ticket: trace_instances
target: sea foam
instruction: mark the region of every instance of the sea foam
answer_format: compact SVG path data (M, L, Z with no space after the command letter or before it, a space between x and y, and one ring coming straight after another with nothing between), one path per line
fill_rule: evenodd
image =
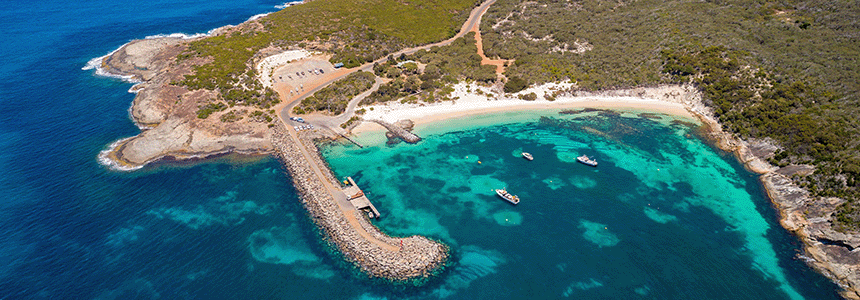
M274 6L277 9L284 9L288 7L304 3L304 1L293 1L291 2L286 2L282 4Z
M102 67L102 63L104 59L112 55L123 47L122 46L118 48L103 56L98 57L90 59L81 69L84 70L91 70L95 69L95 75L103 77L114 78L119 79L126 82L133 83L140 83L140 80L135 79L133 75L124 75L112 73L109 72Z
M136 170L142 168L142 166L134 166L132 167L121 164L113 160L108 155L115 150L120 144L127 140L133 137L128 137L116 141L112 143L105 149L100 152L97 157L100 164L108 167L109 169L117 171L131 171Z

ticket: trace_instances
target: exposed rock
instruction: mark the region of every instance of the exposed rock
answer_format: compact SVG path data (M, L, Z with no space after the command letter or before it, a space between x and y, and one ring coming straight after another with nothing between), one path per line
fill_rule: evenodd
M418 143L421 139L420 137L410 131L414 125L411 120L401 120L396 123L409 127L409 129L406 129L403 127L380 120L367 120L379 124L387 129L388 133L385 134L389 139L389 145L393 144L392 138L395 136L400 139L408 143Z
M808 191L796 185L788 176L795 174L812 174L814 167L806 165L796 165L778 168L767 163L766 158L771 157L777 148L766 141L756 141L750 142L740 141L733 136L719 129L719 125L710 116L698 115L703 122L709 125L709 133L719 147L727 151L734 152L739 161L743 162L748 169L762 175L760 179L769 196L781 215L780 222L782 226L797 235L804 243L805 256L803 257L807 263L843 288L841 295L849 299L860 299L860 249L860 234L836 232L832 227L831 220L834 211L844 200L837 198L817 198L810 196Z
M413 121L408 119L403 119L405 120L400 120L394 123L394 125L403 129L411 132L412 131L414 127L414 123Z
M152 80L154 76L165 70L174 61L176 56L182 52L184 45L187 41L180 38L173 38L166 37L159 38L136 40L128 43L104 59L101 67L106 71L111 73L133 75L138 81L147 81Z
M198 107L219 96L216 92L205 90L190 91L184 87L171 84L184 78L185 74L191 74L194 64L205 63L206 59L176 61L176 57L184 50L189 40L168 37L132 41L102 60L102 69L118 75L131 76L140 82L133 89L137 94L130 109L130 115L142 130L140 134L120 143L106 156L120 165L134 167L168 157L179 159L202 157L230 152L249 153L266 153L272 150L268 124L247 118L234 122L222 122L219 117L229 111L215 112L205 119L197 118ZM234 106L233 111L254 110L254 107Z
M813 174L815 169L814 166L808 165L790 165L785 167L779 168L776 172L789 177L793 175L806 176Z

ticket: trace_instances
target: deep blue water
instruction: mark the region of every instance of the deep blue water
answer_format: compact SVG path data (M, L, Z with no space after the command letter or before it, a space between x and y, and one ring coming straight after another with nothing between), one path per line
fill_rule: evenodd
M201 163L151 166L134 172L114 172L97 163L96 155L112 142L139 132L126 113L134 95L127 92L131 84L80 69L92 58L102 56L130 40L158 34L206 32L220 26L239 23L254 15L272 11L279 1L74 1L12 1L0 3L3 48L0 69L0 233L0 299L88 299L403 298L539 298L785 299L789 290L808 299L834 299L836 287L795 258L799 241L777 226L776 217L752 175L692 136L676 135L677 131L632 118L595 121L599 127L626 124L653 135L667 135L657 143L630 135L620 141L605 139L595 143L576 126L542 124L532 115L515 124L472 128L461 133L427 132L427 142L414 148L374 146L359 153L388 168L368 168L364 176L343 160L356 150L338 146L327 149L336 173L355 176L375 198L386 217L377 224L393 234L424 233L453 244L455 265L425 287L394 287L360 278L321 245L280 165L270 158L226 157ZM728 201L696 185L700 169L677 168L654 157L684 161L706 158L721 169L707 183L738 193ZM585 170L569 161L571 151L589 149L606 161L599 170ZM523 196L524 203L512 209L485 192L501 183ZM391 168L421 187L417 193L408 186L375 182L369 178ZM512 154L519 148L527 148L549 166L528 171L504 172L526 166ZM675 173L661 177L623 167L630 164L664 166ZM437 175L417 176L410 168ZM433 171L440 165L448 166L452 172ZM474 158L487 162L487 167L476 167ZM469 184L449 184L457 178ZM444 188L444 195L427 192Z

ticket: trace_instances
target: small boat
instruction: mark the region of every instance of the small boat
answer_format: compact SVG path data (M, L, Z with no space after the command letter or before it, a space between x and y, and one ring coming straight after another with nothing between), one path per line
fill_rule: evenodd
M526 152L522 152L522 156L526 159L530 161L532 161L534 159L532 155L531 154Z
M515 205L519 203L520 200L519 200L518 196L509 194L505 189L495 189L496 193L502 198L511 203Z
M585 156L584 154L578 157L577 156L577 161L584 164L594 167L596 167L598 163L597 162L597 161L590 158L586 155Z

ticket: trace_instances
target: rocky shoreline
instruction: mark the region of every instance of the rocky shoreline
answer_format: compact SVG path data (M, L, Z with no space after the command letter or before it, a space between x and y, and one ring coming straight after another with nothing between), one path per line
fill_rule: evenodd
M392 247L400 249L394 251L380 247L359 234L358 230L349 224L345 215L339 208L326 189L313 173L310 164L318 164L325 172L325 176L329 182L339 188L340 184L330 172L320 156L318 150L308 134L300 134L303 145L296 145L283 126L276 126L273 130L272 143L275 147L275 154L288 170L304 206L314 223L321 229L325 236L343 255L351 263L370 277L381 278L394 281L419 281L439 272L447 262L450 250L447 246L422 236L392 237L386 235L373 225L360 210L351 211L363 230L376 239ZM297 147L305 147L312 152L313 161L307 161Z
M832 227L832 216L836 208L845 201L838 198L816 198L809 195L808 191L798 186L791 180L790 176L809 174L814 171L814 167L792 165L780 168L769 164L766 160L771 157L778 148L768 141L745 141L723 131L719 123L708 113L693 112L706 125L706 134L716 146L725 151L730 152L750 171L761 175L759 179L771 201L775 206L780 215L780 223L784 228L797 235L803 243L804 253L795 258L802 259L820 273L829 278L843 289L839 294L848 299L860 299L860 252L856 251L860 245L860 235L837 232Z
M750 171L761 175L760 180L770 199L780 214L780 225L798 236L804 245L804 255L798 255L797 259L802 259L820 273L829 278L843 289L840 293L844 298L860 300L860 241L860 235L837 232L832 228L831 219L835 210L844 200L836 198L827 198L817 199L809 195L808 191L796 185L790 177L794 175L804 175L814 173L814 167L803 165L792 165L780 168L770 164L766 160L773 156L778 147L766 140L744 141L724 131L713 115L709 107L704 104L701 93L692 86L667 86L645 87L594 92L579 92L576 96L631 96L651 98L681 104L704 124L704 136L720 149L732 153Z

